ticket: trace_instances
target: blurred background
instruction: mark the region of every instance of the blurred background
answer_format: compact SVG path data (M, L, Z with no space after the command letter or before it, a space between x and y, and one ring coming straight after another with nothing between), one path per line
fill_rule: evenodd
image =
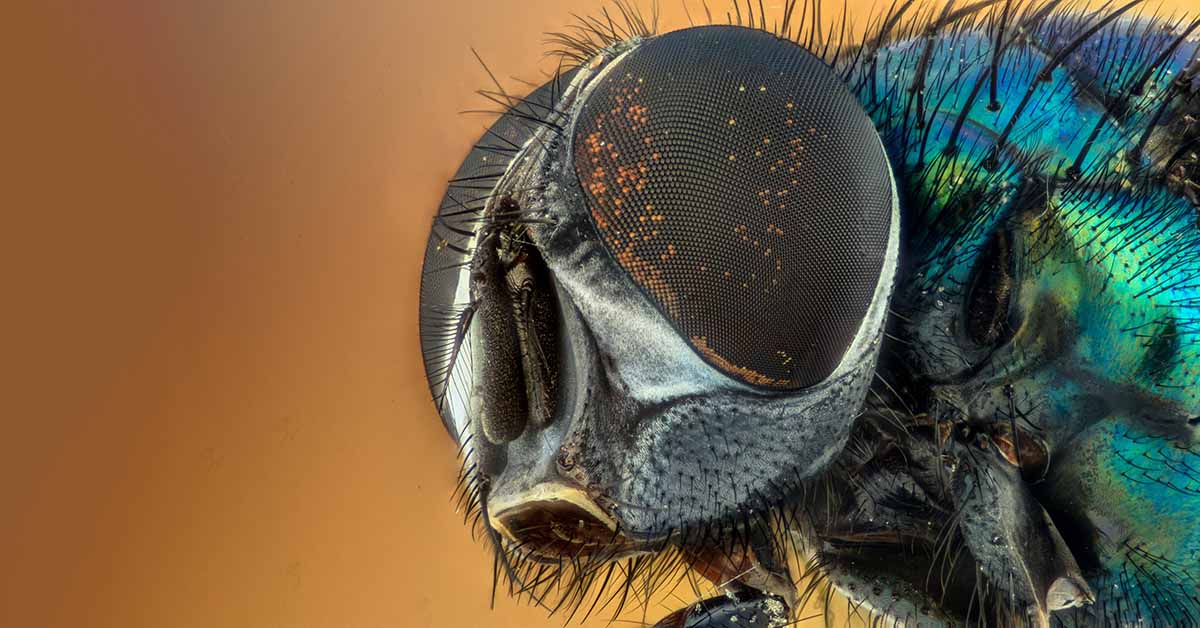
M563 620L502 598L490 611L491 556L471 538L449 500L457 468L453 445L435 415L423 377L416 329L419 266L431 217L448 178L489 119L456 112L489 106L472 91L489 85L470 48L474 47L511 90L553 68L543 56L542 35L602 6L592 0L143 2L8 2L0 12L0 142L0 239L0 347L4 351L0 446L0 627L373 627L559 626ZM688 24L680 2L661 7L666 30ZM676 598L650 606L651 620L684 603ZM870 2L850 0L850 13L865 24ZM1164 12L1195 0L1173 0L1162 5Z

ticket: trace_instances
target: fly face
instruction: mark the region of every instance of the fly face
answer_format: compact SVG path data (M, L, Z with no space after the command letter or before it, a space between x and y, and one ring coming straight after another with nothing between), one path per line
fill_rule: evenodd
M431 235L422 290L422 337L430 383L448 427L464 446L469 499L479 501L487 530L520 560L609 559L720 531L736 519L778 504L838 454L862 405L876 364L897 255L899 224L894 186L882 144L855 98L823 62L792 42L746 27L700 27L617 45L514 105L481 142L452 184Z

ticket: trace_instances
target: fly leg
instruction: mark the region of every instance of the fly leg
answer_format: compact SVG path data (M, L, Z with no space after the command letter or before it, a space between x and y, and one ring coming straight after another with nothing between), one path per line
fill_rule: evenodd
M781 598L754 589L743 588L739 591L731 591L725 595L707 599L673 613L656 624L654 628L781 628L789 624L789 610Z
M778 628L789 624L791 610L796 604L796 587L789 574L783 553L771 541L772 535L764 530L756 530L748 535L748 544L720 547L705 546L683 549L683 553L691 568L722 590L725 594L700 601L676 612L656 624L656 628Z

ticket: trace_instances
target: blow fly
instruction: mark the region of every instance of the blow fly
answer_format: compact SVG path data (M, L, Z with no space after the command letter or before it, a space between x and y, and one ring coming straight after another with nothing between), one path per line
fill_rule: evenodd
M860 30L824 16L818 4L789 1L775 14L749 2L662 34L655 18L623 3L554 36L562 68L531 94L484 91L504 109L452 179L431 229L421 287L421 343L433 398L464 460L459 500L496 556L496 589L575 619L646 603L645 593L692 573L710 581L718 594L680 608L657 627L737 628L789 625L809 600L837 591L868 621L907 626L1200 625L1200 61L1200 19L1138 16L1136 1L1083 11L1054 0L954 1L923 8L910 0L894 3Z

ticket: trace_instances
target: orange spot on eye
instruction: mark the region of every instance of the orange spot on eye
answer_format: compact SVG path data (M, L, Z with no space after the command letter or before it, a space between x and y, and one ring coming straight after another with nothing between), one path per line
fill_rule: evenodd
M792 381L773 378L760 373L751 369L736 365L719 355L715 350L710 347L706 336L692 336L690 339L693 345L706 359L725 372L740 378L747 383L754 385L785 387L790 385Z

